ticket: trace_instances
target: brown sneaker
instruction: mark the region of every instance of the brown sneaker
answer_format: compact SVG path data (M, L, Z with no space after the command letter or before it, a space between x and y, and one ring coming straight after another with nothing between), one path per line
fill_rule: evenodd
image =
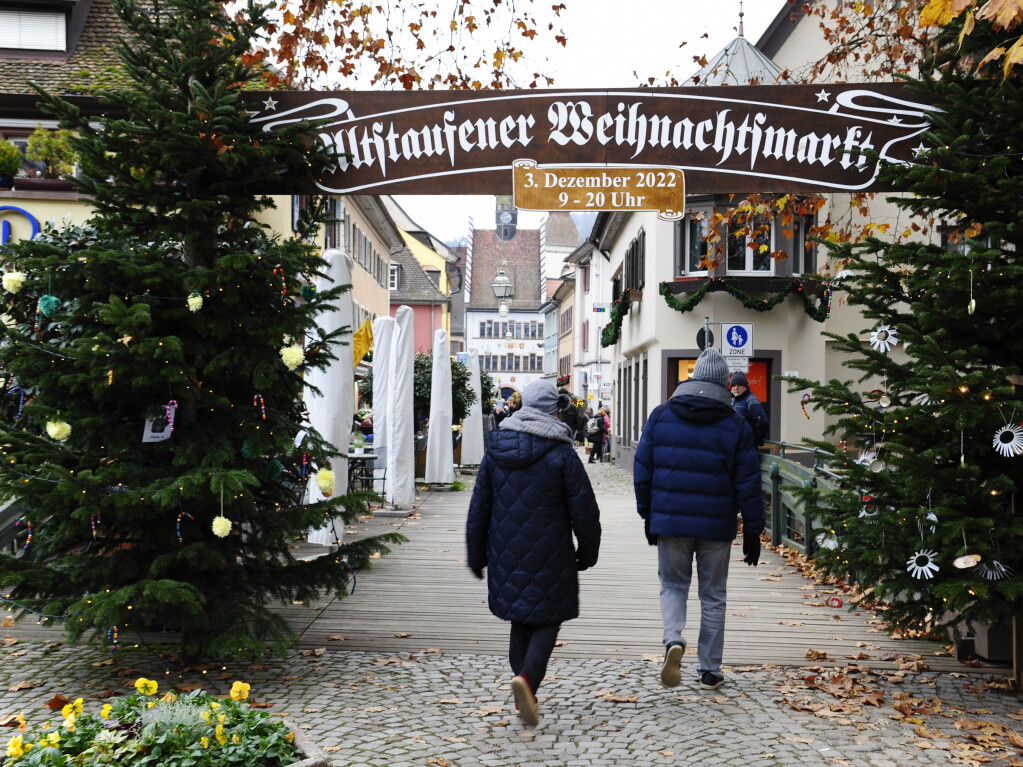
M519 716L525 726L529 728L535 728L539 722L537 700L526 677L518 675L511 681L511 686Z

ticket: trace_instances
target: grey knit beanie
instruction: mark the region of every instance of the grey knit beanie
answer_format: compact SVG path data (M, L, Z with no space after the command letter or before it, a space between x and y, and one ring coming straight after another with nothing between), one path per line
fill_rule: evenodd
M707 347L700 355L695 364L692 379L714 383L727 388L729 379L729 370L726 362L720 353L714 347Z
M522 390L522 406L536 409L548 414L552 414L559 411L559 393L553 384L549 381L541 379L531 382Z

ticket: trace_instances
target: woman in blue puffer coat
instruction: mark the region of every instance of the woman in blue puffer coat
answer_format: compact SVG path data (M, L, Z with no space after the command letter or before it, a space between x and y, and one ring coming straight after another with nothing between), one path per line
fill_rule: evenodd
M597 563L601 532L598 507L586 472L573 446L571 430L560 418L560 412L570 405L570 397L559 394L548 380L527 384L522 394L522 407L490 434L470 504L466 531L469 569L480 579L487 567L490 612L511 624L509 659L513 674L512 689L520 717L529 728L539 723L535 691L543 681L561 623L579 616L578 572Z

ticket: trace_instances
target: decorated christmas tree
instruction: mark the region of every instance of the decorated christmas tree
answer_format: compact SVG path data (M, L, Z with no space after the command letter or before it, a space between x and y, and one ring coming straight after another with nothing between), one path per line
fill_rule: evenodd
M73 637L151 628L179 629L188 655L262 654L269 643L281 651L296 637L272 606L345 592L351 574L400 535L340 543L335 554L297 562L290 546L308 530L336 517L348 521L365 508L365 495L329 496L344 463L308 424L302 403L303 373L350 352L347 327L325 335L315 322L349 286L316 293L309 284L326 264L309 240L323 218L315 204L303 217L299 239L274 234L256 218L273 203L263 192L292 192L330 157L321 146L302 140L305 123L270 135L251 128L240 93L259 86L259 76L246 61L265 18L254 2L236 18L227 18L216 0L167 0L118 5L128 33L117 47L132 86L100 95L103 115L87 117L57 98L44 95L45 107L73 132L84 175L77 183L96 213L87 225L47 229L38 238L3 248L4 333L0 348L5 384L0 431L2 492L25 510L21 524L31 533L18 557L0 555L0 586L9 606L60 619ZM329 500L304 504L304 489L313 477Z
M1023 482L1023 392L1019 375L1023 352L1023 315L1018 311L1023 283L1023 105L1019 69L1003 68L1001 60L984 57L1005 35L988 19L974 18L971 12L942 30L935 53L910 86L917 99L942 107L932 112L914 164L890 167L883 172L904 194L893 201L916 221L894 239L874 238L830 248L846 276L836 284L872 325L861 335L833 336L860 379L819 383L795 378L792 391L809 392L807 405L830 413L841 449L836 464L846 476L844 491L812 495L818 563L834 576L849 577L868 587L896 630L969 635L977 625L1019 615L1023 606L1023 518L1017 509L1017 494ZM965 22L973 31L960 39Z

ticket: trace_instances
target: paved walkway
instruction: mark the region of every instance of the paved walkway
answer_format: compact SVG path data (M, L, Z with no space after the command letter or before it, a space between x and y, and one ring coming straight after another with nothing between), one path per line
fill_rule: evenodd
M108 691L127 693L137 675L225 692L236 678L252 683L252 695L308 732L339 766L374 765L460 767L614 765L858 765L1019 764L1023 754L1008 738L1023 728L1023 706L1006 688L1007 670L963 668L945 656L902 651L892 656L868 647L855 654L831 651L827 660L813 664L735 663L736 648L726 650L728 684L715 691L702 691L695 680L695 658L686 656L682 686L667 690L659 684L657 615L637 607L636 632L654 631L652 648L644 642L603 648L569 632L585 618L567 625L540 693L541 725L526 731L513 714L504 648L505 627L487 613L483 589L467 600L458 589L416 591L391 597L420 602L408 615L371 615L371 602L386 613L387 603L375 589L413 559L425 566L462 567L461 529L467 492L423 494L417 520L375 520L386 529L401 527L411 540L360 577L355 594L340 603L286 608L291 620L309 636L321 621L337 620L339 632L277 661L255 664L222 664L183 669L171 651L126 647L116 653L37 640L43 636L31 625L0 628L9 637L0 648L0 717L22 709L30 720L45 719L44 703L57 691L71 698L84 694L89 708L98 709ZM583 610L598 613L609 606L591 597L618 580L622 551L650 557L643 542L634 550L634 528L608 511L605 539L609 556L584 585ZM439 622L435 635L400 630L394 621L431 608L429 601L475 616L477 648L466 652L466 637L446 636L444 621L420 621L422 627ZM602 508L628 510L628 476L611 465L590 466ZM786 570L778 582L758 583L750 568L737 569L763 590L763 606L808 584L770 553L761 575ZM754 614L730 599L729 635L738 635ZM752 656L770 654L771 635L745 639ZM821 607L806 609L801 621L819 627ZM818 633L819 645L846 646L832 637L837 629ZM361 625L375 624L376 638L364 645ZM854 623L851 614L842 612L841 633ZM890 646L884 635L871 635L875 647ZM448 623L449 633L465 632L463 622ZM18 682L39 682L38 686L11 692ZM600 620L591 620L589 633L600 634ZM633 598L649 605L650 594L636 593ZM821 625L839 625L830 611ZM480 586L462 572L457 582ZM613 612L605 622L623 619Z

